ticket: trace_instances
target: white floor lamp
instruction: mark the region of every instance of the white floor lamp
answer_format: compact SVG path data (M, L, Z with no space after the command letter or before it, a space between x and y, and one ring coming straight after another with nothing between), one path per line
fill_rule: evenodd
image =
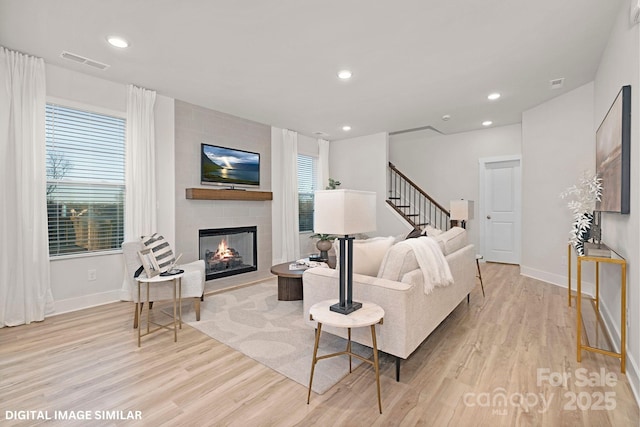
M321 234L333 234L345 237L339 237L339 281L340 289L339 302L331 306L329 310L343 314L348 314L361 308L362 304L353 300L353 235L376 230L376 193L361 191L340 189L342 190L323 190L315 192L314 209L314 232Z

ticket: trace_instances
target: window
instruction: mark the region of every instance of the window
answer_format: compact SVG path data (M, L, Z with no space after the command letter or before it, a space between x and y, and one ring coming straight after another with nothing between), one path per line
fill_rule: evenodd
M125 152L125 119L76 109L54 104L46 104L46 156L48 228L50 257L56 256L119 249L124 237L124 222L125 178L124 166Z
M315 157L304 155L298 155L298 193L299 215L299 232L306 232L313 231L314 213L314 191L316 190L317 162Z

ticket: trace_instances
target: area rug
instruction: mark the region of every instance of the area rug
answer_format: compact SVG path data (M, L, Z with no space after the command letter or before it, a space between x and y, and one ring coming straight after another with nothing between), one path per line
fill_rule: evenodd
M205 297L201 305L201 320L196 322L192 304L183 305L183 320L194 328L301 384L308 387L315 335L315 330L304 322L302 301L277 301L277 279L274 278L249 286ZM347 355L319 361L316 365L312 388L315 393L323 394L349 373L349 364ZM346 348L346 340L328 333L322 333L318 355L342 351ZM371 358L372 349L352 342L352 351L366 358ZM353 369L362 363L358 358L352 358Z

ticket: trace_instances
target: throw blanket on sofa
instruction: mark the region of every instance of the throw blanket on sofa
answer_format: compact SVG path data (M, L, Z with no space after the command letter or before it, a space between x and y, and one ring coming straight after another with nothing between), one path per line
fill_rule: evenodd
M424 277L424 294L430 294L436 286L442 287L447 286L453 283L453 278L448 264L438 244L433 238L427 237L422 237L418 238L408 239L404 241L411 246L415 255L418 264Z

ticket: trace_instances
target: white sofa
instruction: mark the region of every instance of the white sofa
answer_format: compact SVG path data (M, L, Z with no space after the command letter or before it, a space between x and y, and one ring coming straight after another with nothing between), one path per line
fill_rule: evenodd
M454 284L444 287L436 287L428 296L424 291L423 275L419 267L411 246L403 241L394 244L385 254L380 266L377 278L355 273L353 279L353 301L369 301L380 305L385 311L384 321L377 331L377 341L378 349L389 354L396 356L396 378L399 382L400 360L408 357L472 290L476 283L475 249L473 245L469 244L466 230L458 227L453 228L435 237L439 244L448 263L454 280ZM303 293L304 317L307 323L314 327L316 322L309 320L309 310L312 305L320 301L338 298L339 286L339 271L320 267L306 270L303 276ZM352 331L352 340L371 347L371 338L369 328L359 328ZM346 330L326 326L322 330L346 338Z

